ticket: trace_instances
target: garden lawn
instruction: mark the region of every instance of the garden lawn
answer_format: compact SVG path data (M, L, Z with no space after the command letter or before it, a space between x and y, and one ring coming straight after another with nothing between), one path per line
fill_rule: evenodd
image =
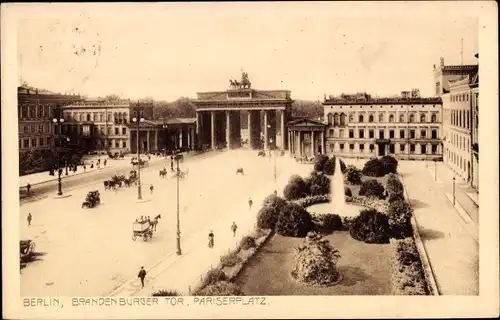
M249 262L235 280L241 287L245 295L391 295L391 281L390 244L366 244L353 239L346 230L323 237L340 251L341 257L338 264L342 279L339 283L331 287L316 287L298 283L290 276L294 263L293 249L302 242L304 238L296 238L274 235Z

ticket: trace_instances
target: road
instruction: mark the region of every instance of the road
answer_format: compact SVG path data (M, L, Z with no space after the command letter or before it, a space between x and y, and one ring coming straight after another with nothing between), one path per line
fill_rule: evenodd
M97 296L122 285L136 274L139 267L153 265L164 256L175 252L176 222L176 180L170 176L162 180L153 166L142 171L143 195L147 202L137 202L137 188L126 188L116 191L104 191L102 183L97 177L85 178L83 187L73 187L70 198L56 199L51 197L22 205L20 217L22 237L34 239L37 244L37 251L44 254L21 270L21 295L26 296ZM248 197L273 180L273 161L267 158L258 157L254 151L238 150L220 153L210 157L194 158L181 164L181 171L189 170L188 177L180 183L180 221L183 243L205 231L206 226L226 215L228 210L248 201ZM147 215L153 217L158 214L162 217L152 240L146 243L139 239L132 241L132 223L138 216ZM81 204L88 190L97 189L101 192L101 205L92 209L81 209ZM32 227L27 226L26 217L29 212L33 215ZM245 171L244 176L234 174L240 165ZM281 175L280 161L285 161L278 157L277 175ZM151 183L156 187L152 195L147 188ZM234 211L235 215L244 213ZM204 241L200 246L207 246Z

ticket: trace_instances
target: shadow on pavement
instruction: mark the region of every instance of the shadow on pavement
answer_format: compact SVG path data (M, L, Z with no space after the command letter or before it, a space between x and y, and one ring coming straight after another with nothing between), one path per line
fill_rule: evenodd
M446 237L445 236L445 234L443 232L435 230L423 228L419 228L419 232L420 236L423 240L435 240Z
M426 203L422 201L415 199L410 199L410 203L411 205L414 209L423 208L429 207L430 206Z
M360 282L367 280L370 276L361 269L362 268L351 266L339 266L339 271L342 277L341 282L340 280L339 285L346 286L353 286Z

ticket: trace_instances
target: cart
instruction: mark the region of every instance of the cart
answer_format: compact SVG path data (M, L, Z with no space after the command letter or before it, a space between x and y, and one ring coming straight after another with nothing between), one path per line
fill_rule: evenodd
M31 240L20 240L20 258L22 261L28 258L34 253L35 249L35 242Z
M92 191L88 192L88 193L85 200L82 204L82 208L92 208L99 204L100 204L100 195L99 191L95 190L96 191Z
M133 225L133 231L132 240L135 241L137 237L142 237L143 241L147 241L152 238L153 234L153 229L149 221L145 221L141 222L134 222Z

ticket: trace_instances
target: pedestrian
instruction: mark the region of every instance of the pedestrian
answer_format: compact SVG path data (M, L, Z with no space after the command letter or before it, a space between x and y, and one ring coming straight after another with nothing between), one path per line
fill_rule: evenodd
M26 187L28 195L30 194L31 186L28 182L26 186Z
M152 183L150 186L150 193L153 194L154 187Z
M144 282L147 272L145 271L143 266L141 266L141 268L138 274L138 278L142 279L141 280L141 283L143 289L144 287Z
M104 162L104 166L106 166L107 162L107 158L106 160L105 158L103 164Z
M213 248L214 244L214 234L212 230L210 230L208 237L209 238L209 242L208 244L209 248Z
M91 169L95 168L94 167L94 165L92 161L90 168Z
M231 224L231 229L233 233L233 236L234 238L238 227L237 226L234 221L232 225Z
M85 173L86 171L86 165L84 163L83 167Z
M250 197L248 202L249 206L249 209L251 209L253 202L251 198Z
M32 216L30 212L27 217L28 226L31 226Z

